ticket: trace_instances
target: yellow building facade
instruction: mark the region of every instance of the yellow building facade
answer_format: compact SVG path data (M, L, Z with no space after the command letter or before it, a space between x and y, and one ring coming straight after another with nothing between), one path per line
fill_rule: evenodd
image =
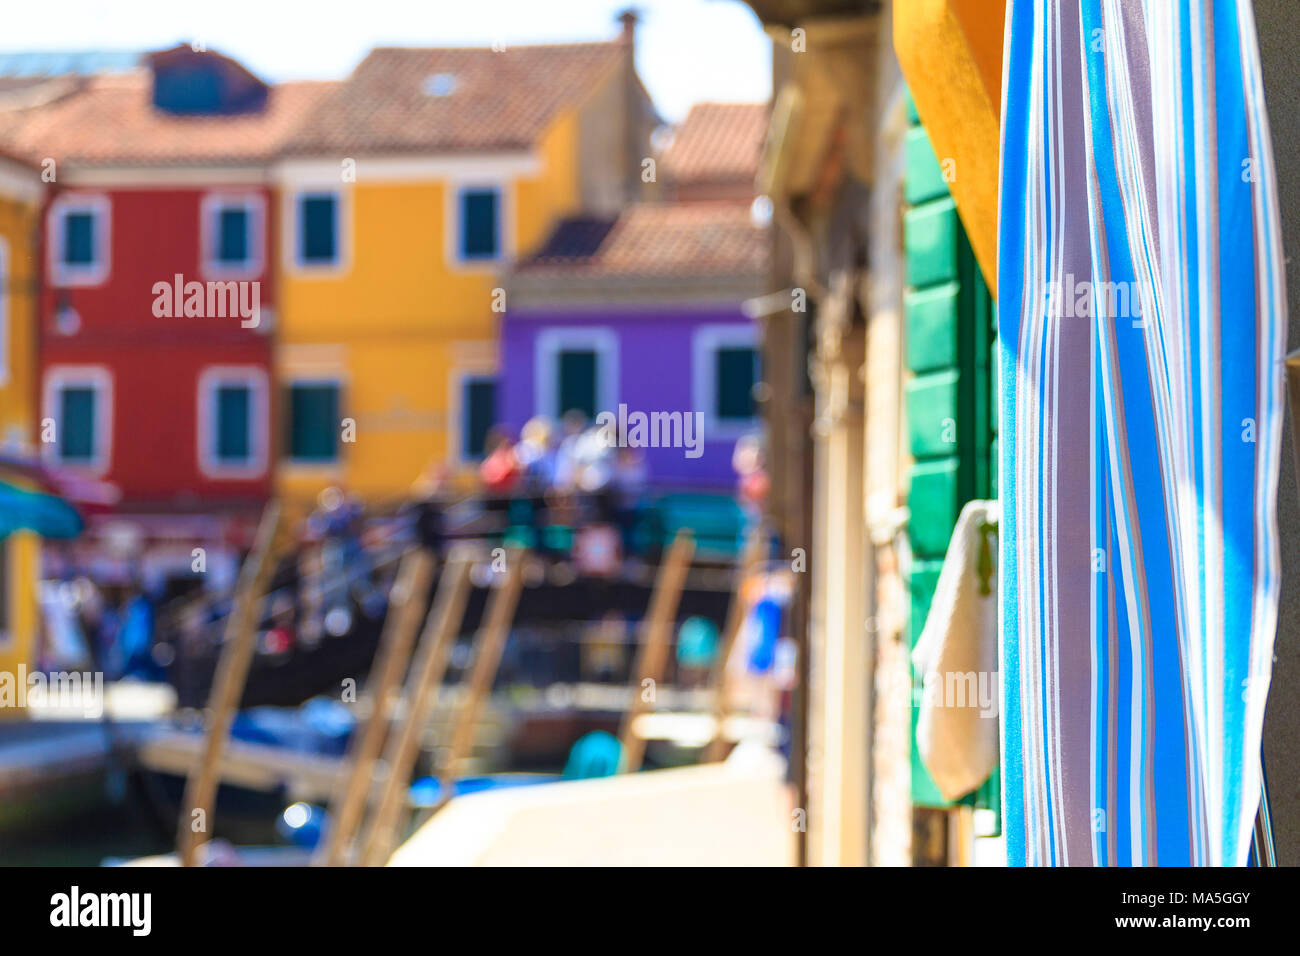
M37 234L40 210L41 184L39 171L0 155L0 455L5 460L32 459L37 426L35 404L36 390ZM39 625L38 588L40 540L32 531L16 531L5 536L4 521L0 521L0 674L15 674L19 665L32 667ZM24 491L28 483L0 466L0 481ZM8 708L0 707L0 720L11 712Z
M640 182L640 155L647 155L653 110L631 67L631 45L618 42L515 51L426 51L420 88L432 111L480 91L512 93L504 115L475 95L462 103L480 125L432 136L422 148L385 149L380 133L365 129L362 147L300 151L278 163L274 179L278 191L279 257L276 378L280 382L278 492L303 506L328 485L336 485L380 508L398 503L431 465L467 472L479 454L498 380L497 333L506 304L502 278L514 260L542 243L557 220L580 210L608 212L626 200L631 181ZM385 83L411 82L407 63L418 51L376 51L323 107L324 116L347 101L349 84L386 69ZM538 79L511 90L484 66L534 63ZM424 130L436 126L437 112L410 121ZM567 69L576 81L557 87L554 77ZM517 102L530 87L536 88L537 103ZM303 138L313 144L310 120Z

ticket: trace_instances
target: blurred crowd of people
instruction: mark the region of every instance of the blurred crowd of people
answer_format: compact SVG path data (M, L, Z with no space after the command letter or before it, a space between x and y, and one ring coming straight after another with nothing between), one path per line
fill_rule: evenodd
M450 535L465 536L465 514L479 514L488 522L478 528L490 535L520 535L538 554L572 560L579 572L608 574L640 555L654 534L641 532L650 502L648 466L640 448L630 447L577 411L569 411L558 424L540 415L526 422L516 438L500 425L490 431L477 472L476 490L467 496L444 462L432 463L412 486L410 499L396 515L368 515L362 500L338 486L325 487L296 533L298 548L269 595L259 641L259 652L276 658L351 630L353 615L382 616L391 569L381 559L383 540L400 547L412 541L442 555ZM47 659L92 661L112 677L131 675L158 680L177 654L187 657L219 640L220 624L229 610L238 570L238 552L223 546L209 550L206 569L187 590L183 581L155 582L139 567L118 585L97 584L70 560L49 586L43 600L46 625L43 646ZM758 521L769 489L762 437L753 433L737 440L733 454L737 499L749 522ZM449 508L468 504L450 529Z
M506 429L497 426L489 434L479 476L485 503L490 510L507 511L512 498L527 502L530 523L539 528L542 514L550 508L578 508L580 519L612 525L618 529L625 554L635 550L634 535L636 518L643 504L649 476L644 458L638 449L613 443L605 429L590 424L582 411L570 411L564 416L558 432L552 420L539 415L526 422L516 443Z

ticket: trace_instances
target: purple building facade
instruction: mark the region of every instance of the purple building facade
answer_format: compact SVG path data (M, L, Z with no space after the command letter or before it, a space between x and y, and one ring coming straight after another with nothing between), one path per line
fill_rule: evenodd
M561 407L565 396L574 396L585 413L608 411L626 423L636 423L635 413L643 413L648 427L654 414L682 413L682 447L642 447L652 485L667 488L730 489L735 483L731 454L738 437L759 427L757 417L737 414L747 405L752 411L752 389L757 377L756 325L741 313L739 301L732 305L641 305L507 310L500 338L501 388L498 399L498 418L515 433L535 414L557 421L569 409ZM747 351L754 378L747 379L741 368ZM593 393L594 403L582 402L583 392ZM675 425L676 420L662 417L656 421Z
M731 457L738 438L761 428L754 396L759 382L759 326L743 313L743 302L768 292L768 227L753 217L754 188L768 112L764 104L698 104L676 130L658 160L662 179L651 191L656 200L630 203L614 218L576 216L559 222L540 248L516 266L506 281L506 307L500 333L495 399L495 419L515 432L537 414L557 422L574 407L593 420L604 412L615 416L628 443L642 451L651 485L661 489L734 490L736 480ZM678 428L671 447L652 447L664 437L664 426Z

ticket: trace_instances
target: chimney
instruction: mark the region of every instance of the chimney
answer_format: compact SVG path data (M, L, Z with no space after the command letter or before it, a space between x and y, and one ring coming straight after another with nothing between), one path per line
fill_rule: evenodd
M621 41L630 45L634 43L636 26L640 19L640 15L635 8L629 7L619 14L617 18L622 27L621 37Z
M643 129L640 89L635 70L635 30L641 16L634 7L628 7L616 17L622 28L618 42L624 47L625 52L623 68L623 145L624 177L623 202L628 203L636 201L642 193L641 172L641 162L648 146L642 135Z

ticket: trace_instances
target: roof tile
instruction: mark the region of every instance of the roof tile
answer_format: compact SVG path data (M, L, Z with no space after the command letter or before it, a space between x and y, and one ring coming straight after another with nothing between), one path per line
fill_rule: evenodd
M752 183L757 173L768 122L768 110L765 103L701 103L694 106L675 132L662 157L666 177L679 184L720 183Z
M588 254L574 254L576 236L589 238L600 230L593 220L573 219L561 221L539 253L520 263L516 271L527 276L690 276L760 274L766 265L767 231L751 222L748 202L711 201L686 203L642 203L629 206L607 230Z
M220 163L265 161L278 153L289 135L336 82L293 82L271 87L266 109L258 113L223 116L180 116L154 108L150 73L142 70L121 74L103 74L84 80L69 94L38 107L0 111L0 142L16 153L38 160L46 157L81 165Z
M468 151L529 148L560 109L581 101L622 61L626 48L618 41L610 42L509 47L499 53L487 48L380 48L372 51L345 82L320 104L286 147L290 153ZM430 79L442 75L451 91L442 96L429 92Z

